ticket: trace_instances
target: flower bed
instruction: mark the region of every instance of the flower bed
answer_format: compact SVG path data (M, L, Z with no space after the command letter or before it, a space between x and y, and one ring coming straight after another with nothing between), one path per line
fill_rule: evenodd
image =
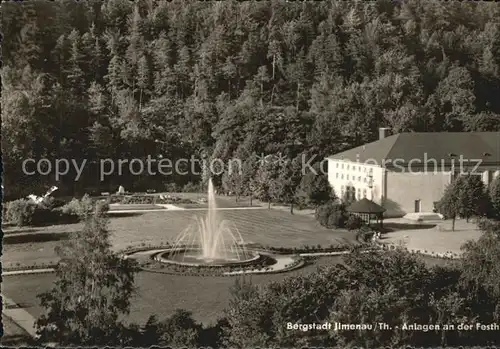
M264 250L269 251L273 253L280 254L289 254L312 253L319 253L340 252L351 251L355 249L369 249L375 247L371 244L359 244L355 245L351 244L344 244L342 245L332 245L325 247L320 245L312 246L306 246L293 248L283 247L272 247L270 246L260 247Z
M225 276L227 272L258 270L263 270L270 269L270 266L275 264L276 260L270 256L262 255L256 263L257 264L251 264L243 265L239 264L223 266L213 266L209 265L189 266L171 263L163 263L152 260L138 264L140 268L146 271L168 274L192 276Z
M442 253L437 253L433 251L421 250L416 249L409 250L407 247L390 244L379 244L380 248L384 251L388 251L400 249L403 249L409 253L424 256L428 256L439 259L446 260L456 260L461 258L459 254L455 252L449 251Z
M120 196L116 195L118 196L113 196L108 199L109 203L130 204L191 204L196 203L189 199L182 198L178 197L164 197L157 195L134 195Z
M16 263L20 265L13 266L3 267L2 270L4 272L20 271L27 270L37 270L42 269L57 268L57 263L45 263L39 264L35 263L26 265L21 265L19 264L21 263Z

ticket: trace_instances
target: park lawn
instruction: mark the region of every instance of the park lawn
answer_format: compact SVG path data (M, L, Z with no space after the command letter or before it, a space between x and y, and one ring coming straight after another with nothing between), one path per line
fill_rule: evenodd
M161 319L170 315L179 308L191 311L195 319L205 324L212 324L224 314L224 310L229 306L230 294L230 288L234 283L237 277L207 277L171 275L147 272L139 272L136 276L136 294L132 302L131 311L126 321L135 323L144 324L150 315L155 314ZM23 307L36 318L44 311L39 305L36 295L42 292L50 290L55 278L55 274L36 274L32 275L4 276L3 291L5 295ZM262 285L274 281L278 281L292 275L304 275L312 272L320 266L333 265L342 261L342 257L321 257L313 264L292 272L278 274L256 275L247 276L253 283ZM424 260L428 265L445 264L450 262L425 256Z
M311 217L290 214L279 210L254 209L252 210L229 210L219 211L222 218L231 220L241 235L244 241L277 247L300 247L304 245L315 246L319 244L323 246L338 245L347 242L354 242L356 234L343 230L333 230L322 227ZM195 216L202 217L206 214L206 210L196 211L166 211L152 212L124 215L119 217L111 216L109 227L111 234L111 242L114 250L121 250L130 246L151 245L156 245L175 241L176 237L192 223ZM31 229L30 232L16 234L25 237L24 243L4 243L3 260L5 267L12 267L18 264L24 266L36 264L41 265L58 260L54 249L63 242L62 236L81 229L81 224L71 224ZM50 235L51 239L41 239L42 236L48 237Z
M39 266L56 263L59 259L55 252L56 245L57 247L74 232L78 231L82 228L82 224L79 223L75 224L69 224L40 227L13 227L4 233L2 257L2 263L4 268L8 268L35 265Z
M251 210L230 210L218 211L222 219L226 219L232 221L246 243L257 243L277 247L300 247L304 245L315 246L319 244L323 246L337 245L355 241L355 234L344 230L334 230L324 228L311 217L291 214L276 210L255 209ZM132 217L124 217L112 219L110 223L111 237L113 248L118 249L139 245L152 245L165 242L174 242L177 236L191 224L195 216L204 217L207 211L186 211L151 212Z
M136 276L136 294L132 302L131 312L126 321L144 324L150 315L157 314L160 319L170 315L178 308L186 309L192 311L194 316L197 320L207 324L214 322L222 315L225 308L229 305L230 289L237 277L207 277L171 275L141 271ZM50 273L48 274L38 274L7 276L3 276L3 293L15 302L20 305L36 318L43 312L36 295L50 290L56 274ZM287 276L310 272L317 267L312 265L295 271L281 274L253 275L248 277L256 284L264 284L268 282L281 280Z
M2 257L2 263L4 268L35 265L39 266L53 263L59 260L55 252L55 248L71 235L71 233L79 231L83 227L80 222L75 224L67 224L38 227L9 227L4 233Z

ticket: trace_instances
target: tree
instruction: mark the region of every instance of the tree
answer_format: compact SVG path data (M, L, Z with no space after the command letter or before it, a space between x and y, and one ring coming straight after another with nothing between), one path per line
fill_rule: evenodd
M460 216L467 219L467 221L474 216L482 216L488 213L490 202L481 177L479 176L469 174L467 175L458 177L446 188L442 198L439 202L437 206L438 211L446 217L452 219L452 229L454 232L456 217Z
M272 283L259 287L246 280L237 280L231 290L231 298L230 305L226 312L228 321L230 325L230 334L228 338L227 347L237 347L242 348L260 346L272 347L276 346L299 347L310 345L325 346L332 342L321 341L316 331L291 331L282 326L283 323L308 323L325 321L329 313L328 310L335 301L339 288L343 286L344 274L342 268L335 266L327 268L321 268L316 272L306 275L288 277L282 281Z
M466 129L470 119L474 111L474 106L475 96L473 91L474 87L474 82L469 71L465 67L453 66L449 71L447 76L440 82L436 90L441 104L441 110L443 114L445 122L445 127L449 130L457 130L462 127L459 125L464 125Z
M200 343L200 336L202 328L192 317L192 313L188 311L180 309L177 309L174 314L161 323L162 333L159 341L161 345L176 347L189 347L187 348L197 347Z
M222 185L225 191L234 194L237 203L244 190L243 175L237 171L225 171L222 176Z
M85 90L85 84L84 73L81 67L84 57L83 51L81 45L81 39L77 31L73 30L68 37L69 42L71 46L71 52L69 60L69 67L68 82L70 87L72 91L75 96L80 96Z
M256 170L256 158L255 154L250 154L243 162L242 170L243 178L243 184L244 182L243 190L244 194L250 196L250 206L252 206L255 189L252 182L252 178L255 174ZM241 158L240 156L236 158Z
M444 192L443 196L436 205L437 211L443 215L445 219L452 219L452 232L455 228L455 222L458 215L459 216L460 208L459 182L457 178L456 180L449 184L446 188Z
M297 191L297 195L299 203L306 206L312 205L312 206L316 207L325 203L334 198L334 193L332 188L329 183L326 175L322 174L317 174L310 172L303 176L301 180Z
M460 202L461 201L460 215L468 220L473 216L480 217L484 216L489 212L490 206L490 202L488 194L480 175L466 175L463 179L463 183L461 186Z
M422 1L354 4L347 2L325 2L319 5L297 3L287 5L271 2L234 4L223 6L194 2L181 6L177 2L147 1L137 4L124 0L110 0L103 4L93 0L88 2L36 2L22 5L6 4L2 6L3 54L2 80L2 139L6 194L14 199L32 192L36 186L52 185L50 176L35 178L19 171L24 159L45 157L72 158L109 157L132 158L159 151L153 139L169 139L161 154L175 159L206 151L209 158L220 157L225 161L243 147L247 153L285 154L291 159L303 151L320 161L325 157L376 140L378 127L390 126L395 132L484 131L499 130L500 100L500 79L498 7L442 4L423 5ZM77 186L64 182L68 194L82 195L85 187L95 186L95 177L85 173ZM181 175L172 177L174 184L181 185L198 177ZM144 179L131 176L123 184L131 188Z
M269 310L265 308L265 303L260 300L260 296L259 289L248 280L244 279L236 279L235 283L230 290L231 295L230 304L227 310L226 315L228 322L226 329L225 342L225 347L237 347L242 348L259 346L267 343L269 337L266 328L271 326L272 322L269 316Z
M120 333L124 329L119 317L129 312L131 299L134 289L134 274L136 270L132 260L122 258L111 251L105 213L101 204L97 204L94 209L94 213L85 220L83 229L79 232L56 252L62 258L56 270L56 279L52 290L39 295L41 306L47 310L36 322L37 331L43 342L56 342L62 345L120 345L122 340Z
M148 319L145 325L143 326L141 346L149 346L156 345L160 344L160 340L162 335L163 335L164 329L163 330L162 325L158 320L157 315L151 315Z
M387 253L355 253L345 256L344 261L347 272L345 281L348 286L339 295L337 300L331 310L329 321L333 322L354 323L371 323L384 322L391 326L390 331L371 331L370 335L362 331L331 331L332 335L340 345L347 346L377 347L387 345L400 345L412 343L423 345L429 341L415 342L423 337L422 333L410 332L402 330L400 324L405 323L429 323L428 299L430 276L430 272L419 258L401 249Z
M137 85L139 89L139 110L141 110L144 103L143 95L150 92L149 90L150 73L147 59L144 55L139 59L138 64L137 72L138 76L137 80Z
M500 297L500 285L498 281L500 277L500 223L496 221L486 220L481 220L479 225L483 233L481 237L476 241L471 240L465 243L462 247L463 254L461 266L462 270L462 281L468 284L472 284L476 290L484 287L487 291L492 293L496 297Z
M278 170L276 164L268 160L263 159L255 174L254 178L252 178L251 185L254 190L255 195L259 200L268 202L268 207L270 210L272 197L270 190L272 181L276 178L278 174Z
M492 216L498 218L496 219L500 219L500 176L497 176L492 182L490 185L489 190L489 194L491 203L492 211Z
M301 174L300 161L295 159L291 161L287 161L283 164L278 165L280 168L277 177L271 181L269 189L270 197L276 201L291 205L290 206L290 213L293 214L293 209L297 198L296 194L296 190L301 179L300 174Z

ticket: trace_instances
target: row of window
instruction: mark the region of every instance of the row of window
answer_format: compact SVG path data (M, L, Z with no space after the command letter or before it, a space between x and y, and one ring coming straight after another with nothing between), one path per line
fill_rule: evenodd
M367 197L367 190L365 189L361 190L360 188L356 188L352 186L346 186L342 185L341 188L341 198L345 198L349 200L355 200L355 199L359 200Z
M367 183L370 181L369 178L370 177L365 177L352 175L341 173L336 173L336 179L340 179L344 180L344 176L346 180L350 180L355 181Z
M365 173L368 172L372 172L372 169L367 169L366 167L362 166L351 165L347 163L348 164L340 163L340 165L337 161L336 166L336 168L340 168L339 167L342 169L346 168L344 169L348 170L357 171L361 172L363 168L363 172Z

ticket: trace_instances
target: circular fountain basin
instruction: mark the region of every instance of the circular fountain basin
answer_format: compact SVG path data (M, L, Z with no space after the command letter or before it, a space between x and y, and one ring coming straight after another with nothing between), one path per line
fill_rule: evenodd
M238 265L242 266L254 264L261 259L261 255L254 251L248 251L243 255L228 251L224 251L224 257L218 258L207 258L203 256L201 248L185 248L183 249L176 249L174 254L172 249L162 251L156 254L152 255L153 259L160 262L188 266L219 267L233 265Z

